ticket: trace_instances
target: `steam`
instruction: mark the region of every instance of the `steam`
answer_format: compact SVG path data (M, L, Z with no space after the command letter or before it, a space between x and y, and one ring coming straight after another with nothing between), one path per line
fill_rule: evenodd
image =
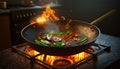
M52 21L48 23L47 23L45 27L45 31L46 33L51 32L57 33L61 31L60 30L57 24L53 21Z

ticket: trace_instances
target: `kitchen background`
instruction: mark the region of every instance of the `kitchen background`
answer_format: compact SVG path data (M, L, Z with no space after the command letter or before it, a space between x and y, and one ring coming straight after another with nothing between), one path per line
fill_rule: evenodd
M111 17L107 18L107 19L102 21L99 26L99 23L98 25L104 33L113 35L120 36L120 34L117 30L119 29L119 24L120 20L119 22L120 12L119 14L120 7L119 9L120 4L119 0L95 0L91 1L87 0L76 0L72 1L74 0L7 0L8 5L7 7L11 6L16 7L23 6L27 6L25 5L29 6L31 5L31 1L34 3L34 6L38 5L42 6L40 5L44 5L48 3L53 2L57 4L61 4L64 9L63 11L67 11L70 16L72 19L76 19L85 21L90 22L94 20L105 13L111 10L112 9L117 9L117 10L116 14ZM26 3L27 4L23 4L23 1Z
M102 68L108 69L112 69L118 67L119 67L120 63L120 26L120 0L0 0L0 60L0 69L17 69L15 68L24 69L30 69L28 68L30 64L31 63L22 56L17 54L17 51L16 53L10 48L15 48L14 45L19 46L17 45L25 42L21 36L20 34L23 27L31 23L31 20L37 16L40 15L43 10L45 10L45 5L49 4L56 12L56 15L60 16L62 15L66 17L66 19L71 19L84 21L89 22L89 23L106 13L113 9L117 10L116 11L112 16L108 17L104 20L100 22L100 23L96 25L101 31L102 33L100 37L95 43L102 44L108 47L108 48L104 50L108 51L98 56L98 58L97 63L92 63L90 62L86 63L87 66L82 65L87 69L94 69L90 67L94 67L95 69L104 69ZM97 47L95 50L99 50ZM93 65L90 64L95 64L95 66ZM23 51L25 51L28 49L26 48L27 49ZM94 53L93 56L95 55L96 56ZM96 57L95 58L96 60ZM97 65L97 68L96 67Z
M0 0L1 9L0 10L0 32L1 30L0 36L1 40L0 45L1 45L0 50L3 50L7 48L11 47L11 45L14 45L19 44L25 42L18 38L22 36L18 35L20 36L15 36L19 34L20 34L21 29L26 25L29 24L31 18L35 17L37 12L38 14L41 9L43 10L42 6L46 5L46 4L54 2L56 5L57 3L57 7L54 6L55 8L60 10L60 14L62 15L62 14L69 18L75 19L76 20L80 20L88 22L91 22L101 16L105 13L113 9L115 9L117 10L115 14L109 17L98 24L95 26L98 26L100 29L102 33L107 34L114 36L120 37L120 18L120 7L119 9L120 4L119 0L86 0L6 0ZM20 17L22 17L23 14L26 14L29 13L31 14L27 17L24 17L20 19L20 18L16 19L17 15L16 17L17 13L19 18ZM4 1L6 2L6 4L2 4L3 2ZM5 5L7 6L5 7L1 7ZM58 4L60 5L58 8ZM21 16L21 12L22 14ZM20 15L19 17L19 13ZM19 27L21 28L18 28Z

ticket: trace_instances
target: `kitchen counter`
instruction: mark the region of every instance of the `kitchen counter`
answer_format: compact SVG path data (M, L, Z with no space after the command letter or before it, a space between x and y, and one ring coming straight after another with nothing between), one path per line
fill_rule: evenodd
M115 66L112 64L116 62L116 61L120 59L120 38L118 37L113 36L105 34L101 34L100 36L96 41L96 43L101 44L107 46L111 46L111 52L107 53L107 52L102 53L104 54L99 55L97 61L94 61L94 62L91 60L79 66L81 67L78 68L83 69L104 69L108 67L110 68L108 69L112 69L112 66ZM30 69L30 63L29 59L26 58L18 54L11 51L11 48L7 48L9 49L6 49L0 52L0 69ZM35 69L45 69L39 65L35 65ZM120 62L118 61L119 63L118 62L116 66L119 65L120 65Z

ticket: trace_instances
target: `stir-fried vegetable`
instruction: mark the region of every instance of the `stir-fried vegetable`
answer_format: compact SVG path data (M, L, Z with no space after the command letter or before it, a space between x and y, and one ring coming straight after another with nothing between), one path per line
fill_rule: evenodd
M70 27L70 23L72 22L72 19L70 19L65 26L65 29L70 29L71 25Z
M35 40L35 43L39 45L48 46L49 43L48 42L38 41L40 40Z
M87 37L83 36L85 37L82 37L82 38L78 40L78 44L79 43L83 42L87 40Z
M87 38L86 36L82 36L75 32L69 31L65 31L67 32L59 32L57 33L51 32L44 34L42 34L35 39L35 43L39 45L48 46L61 46L59 47L67 46L71 46L71 45L73 42L77 44L79 44L84 42L88 39Z
M69 31L55 33L55 32L52 31L48 33L44 33L43 35L43 32L40 32L40 34L37 38L36 36L35 42L36 44L46 46L61 46L59 47L68 46L73 46L70 44L78 44L86 42L88 38L85 36L83 36L76 32L70 31L70 27L72 27L70 25L72 21L71 19L70 19L65 26L65 29Z
M65 43L63 42L54 42L54 44L53 42L54 46L61 46L59 47L65 46Z

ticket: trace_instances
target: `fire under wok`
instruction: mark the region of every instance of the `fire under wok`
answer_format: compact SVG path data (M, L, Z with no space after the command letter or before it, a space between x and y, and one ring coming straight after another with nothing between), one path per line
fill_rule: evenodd
M39 23L30 24L26 26L22 29L21 34L23 38L24 39L25 39L30 46L30 47L39 52L43 54L49 55L64 56L76 54L81 52L90 47L96 40L99 37L100 33L100 29L93 24L95 24L104 19L110 15L115 11L113 10L109 12L97 19L90 23L84 21L74 20L67 21L67 20L51 21L47 22L44 24L45 26L37 24ZM63 39L62 37L54 39L52 38L57 37L52 35L56 35L52 33L57 33L58 35L56 36L61 35L61 31L62 33L62 35L69 32L70 33L64 36L67 36L67 37ZM78 39L80 40L74 43L75 39L73 42L73 40L76 36L77 35L75 35L68 37L68 35L70 35L74 33L78 33L76 34L80 36L77 36L77 40ZM42 41L43 41L49 44L45 44L45 45L39 42L38 40ZM41 40L41 36L43 37L44 33L46 35L44 39L44 40L43 39ZM60 46L56 44L54 43L58 43L62 42L62 45L61 43ZM67 39L70 38L70 39L68 42ZM66 43L71 42L68 44ZM40 39L37 38L40 37ZM65 42L64 44L63 41ZM66 26L67 25L69 26Z

